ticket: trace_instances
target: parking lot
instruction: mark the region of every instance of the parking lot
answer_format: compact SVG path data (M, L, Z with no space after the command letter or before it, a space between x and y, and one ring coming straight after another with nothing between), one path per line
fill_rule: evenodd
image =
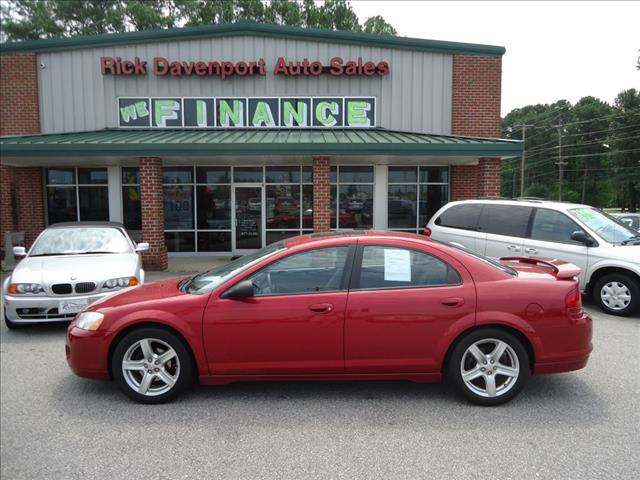
M640 319L607 316L588 306L594 320L594 352L586 369L578 372L533 378L518 399L500 408L482 408L463 402L444 385L424 385L405 382L258 383L195 388L170 405L145 406L132 403L111 384L77 378L69 370L64 359L64 325L45 325L17 331L1 330L1 475L2 479L67 478L296 478L468 478L631 479L640 476L640 373Z

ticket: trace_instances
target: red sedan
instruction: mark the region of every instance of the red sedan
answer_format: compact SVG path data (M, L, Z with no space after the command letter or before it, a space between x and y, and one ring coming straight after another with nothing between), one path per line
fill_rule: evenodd
M174 397L197 378L203 384L223 384L239 381L289 380L343 380L399 379L434 383L445 377L468 399L482 405L499 405L519 394L530 375L570 371L585 367L591 350L592 321L581 305L575 266L563 262L521 258L502 259L501 263L411 234L372 231L357 233L312 234L275 243L257 252L198 275L167 280L136 287L93 304L75 318L68 328L66 354L71 369L80 376L115 380L124 393L138 402L159 403Z

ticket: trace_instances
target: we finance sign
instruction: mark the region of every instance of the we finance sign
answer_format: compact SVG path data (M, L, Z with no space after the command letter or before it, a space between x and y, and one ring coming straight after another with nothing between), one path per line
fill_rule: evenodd
M133 98L118 98L118 116L120 128L190 128L194 129L221 128L368 128L376 126L376 97L287 97L177 98Z

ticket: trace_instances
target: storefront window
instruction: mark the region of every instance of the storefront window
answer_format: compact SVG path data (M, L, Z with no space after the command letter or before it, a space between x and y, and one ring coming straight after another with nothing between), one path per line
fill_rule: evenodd
M122 167L122 196L123 218L123 223L129 234L134 241L138 242L142 241L141 203L140 198L139 171L139 167Z
M311 167L289 166L270 166L265 168L266 182L265 192L266 206L266 243L269 244L287 238L305 233L310 233L313 226L313 191Z
M109 221L108 183L107 168L52 168L45 170L47 206L47 216L48 224L70 221Z
M449 189L449 167L424 167L388 167L388 229L420 233L433 214L448 201Z
M163 172L163 201L165 232L165 241L169 252L196 252L196 237L194 225L195 208L194 203L194 167L164 167Z
M373 181L374 177L373 166L333 166L331 170L331 228L344 229L369 229L373 227Z

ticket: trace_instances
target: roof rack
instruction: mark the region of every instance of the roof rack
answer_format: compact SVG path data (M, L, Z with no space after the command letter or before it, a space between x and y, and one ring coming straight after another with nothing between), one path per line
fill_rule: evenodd
M515 197L517 198L513 198L513 200L518 201L524 201L541 202L546 201L546 199L539 197Z

